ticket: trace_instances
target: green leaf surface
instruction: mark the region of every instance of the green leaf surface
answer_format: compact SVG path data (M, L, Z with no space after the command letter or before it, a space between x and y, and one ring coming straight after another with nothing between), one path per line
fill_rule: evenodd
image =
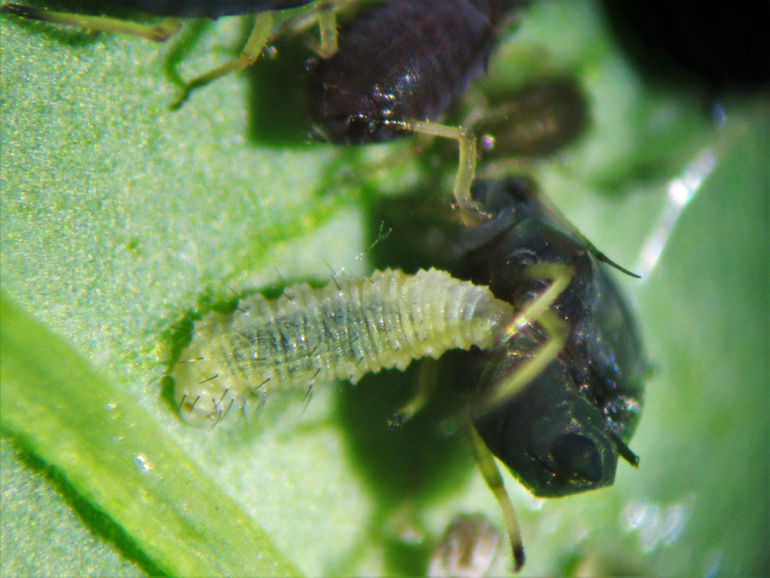
M290 575L298 573L247 515L209 480L135 403L130 397L106 383L68 346L32 318L5 300L0 303L3 351L2 365L3 427L43 460L65 474L67 481L87 500L96 505L137 542L138 548L164 572L187 575Z
M224 19L161 47L131 38L58 31L52 27L3 16L0 167L2 240L2 575L267 574L265 553L290 575L419 574L443 529L456 513L480 511L502 529L502 519L460 436L434 437L428 418L398 432L385 432L385 417L409 396L410 387L396 371L349 386L318 387L306 408L302 391L271 394L264 410L250 423L197 431L180 424L161 391L168 337L177 320L200 304L287 281L329 279L330 270L361 274L370 270L366 248L380 230L372 206L393 193L432 188L434 201L450 193L454 150L435 145L422 159L411 154L412 141L351 151L311 141L302 106L303 51L281 44L277 58L201 90L176 114L167 110L176 92L166 59L172 54L185 78L208 69L236 50L247 26L239 19ZM715 152L717 166L684 212L655 267L643 281L620 279L633 301L653 368L642 424L631 446L642 458L639 471L621 464L614 488L559 500L536 501L509 476L505 480L520 514L529 574L767 575L770 408L768 403L770 118L767 97L725 99L726 124L712 127L702 94L642 80L616 48L591 2L556 2L534 5L516 34L506 35L477 92L514 83L519 77L565 71L578 76L589 93L593 122L584 140L557 158L517 168L535 173L543 188L599 248L631 269L665 207L667 184L703 149ZM396 242L414 219L407 214L382 245ZM431 157L448 150L437 180ZM509 560L502 550L496 568L504 570Z

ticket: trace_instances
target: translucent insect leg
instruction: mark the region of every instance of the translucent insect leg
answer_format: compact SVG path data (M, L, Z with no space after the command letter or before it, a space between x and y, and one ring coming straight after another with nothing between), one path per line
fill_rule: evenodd
M523 567L525 560L523 544L518 520L510 498L504 486L504 481L496 464L494 457L470 421L467 430L476 461L486 483L496 498L504 516L514 561L514 571L518 572Z
M158 25L147 25L120 19L98 16L81 15L72 13L50 11L17 4L7 4L0 7L0 12L13 14L25 18L71 27L95 31L126 34L158 42L164 42L174 35L180 28L182 24L180 18L164 18Z
M500 336L499 343L503 344L525 328L536 323L542 327L548 338L545 344L502 383L486 396L474 410L477 417L500 404L522 389L538 376L559 353L566 342L568 329L564 322L551 310L552 305L568 286L575 272L572 266L555 263L539 263L526 268L524 275L531 280L550 280L551 282L547 289L518 313Z
M187 82L183 88L179 98L169 107L173 110L179 109L189 97L191 92L196 89L204 86L230 73L242 70L252 65L257 60L270 37L272 30L274 15L273 11L266 11L258 14L252 31L243 48L240 56Z
M319 31L319 43L312 43L310 47L323 59L331 58L338 50L338 41L336 15L335 9L333 3L329 6L324 6L319 9L317 14Z
M438 360L431 358L425 358L421 360L417 382L417 389L414 396L404 405L395 412L388 422L389 427L399 427L408 421L426 405L428 401L435 391L438 379Z
M477 140L474 134L462 127L449 126L425 121L400 121L394 123L414 132L457 140L459 145L459 166L454 188L454 196L461 213L461 219L466 226L477 226L489 220L491 216L482 210L480 206L471 196L471 186L475 177L477 154Z
M274 17L274 11L265 11L257 15L254 27L243 48L240 56L210 71L187 82L183 88L180 97L169 107L173 110L179 109L189 97L191 92L208 84L228 74L246 69L256 62L267 43L272 33ZM333 6L320 8L317 14L320 38L320 42L314 49L322 58L328 58L338 51L337 42L336 15Z

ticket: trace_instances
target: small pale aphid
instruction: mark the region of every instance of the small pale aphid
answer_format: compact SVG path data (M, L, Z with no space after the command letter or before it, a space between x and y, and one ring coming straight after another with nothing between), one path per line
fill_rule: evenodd
M440 543L433 553L429 565L427 574L428 578L475 578L489 575L502 541L501 535L492 524L483 514L461 514L454 517L446 529Z
M445 272L432 269L412 275L392 270L378 271L366 279L340 279L321 289L314 289L305 284L288 287L280 298L271 301L258 294L242 299L237 310L231 314L211 313L195 324L193 339L170 374L175 380L175 397L182 419L193 425L214 424L235 410L245 413L249 402L263 397L269 389L308 389L314 382L347 379L354 383L365 374L393 367L404 369L412 360L427 356L437 358L450 349L487 348L506 338L506 332L514 316L512 306L493 297L488 288L457 280Z

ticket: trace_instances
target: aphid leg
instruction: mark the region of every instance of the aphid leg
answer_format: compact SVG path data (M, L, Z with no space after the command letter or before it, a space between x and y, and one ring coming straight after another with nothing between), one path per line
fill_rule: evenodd
M423 358L420 363L417 381L417 388L413 397L404 405L395 412L388 421L388 426L392 428L400 427L409 420L425 406L435 390L438 382L438 360L431 358Z
M196 89L204 86L228 74L246 69L257 61L271 36L274 18L274 11L265 11L257 15L254 27L243 48L240 56L210 71L187 82L183 88L180 97L169 107L173 110L179 109L189 97L191 92ZM335 10L333 5L320 7L317 14L320 38L320 42L314 49L322 58L328 58L337 52L337 34Z
M187 82L183 88L180 97L169 107L173 110L179 109L189 97L191 92L196 89L204 86L225 75L242 70L252 65L257 60L268 41L272 32L274 12L265 10L257 15L254 27L243 48L240 56L214 69Z
M491 216L481 209L480 205L471 197L471 186L475 177L477 156L477 141L476 136L464 128L444 125L425 121L392 122L414 132L457 140L459 145L459 166L454 188L454 196L461 213L461 219L466 226L477 226L489 220Z
M174 35L180 28L182 24L179 18L165 18L155 25L147 25L120 19L98 16L92 16L44 10L17 4L5 4L0 9L0 13L9 13L25 18L71 27L85 29L93 31L126 34L158 42L164 42Z
M555 263L539 263L526 268L524 275L532 280L551 280L550 285L535 299L519 312L501 335L499 341L503 347L505 343L526 327L535 323L542 327L548 338L544 345L512 374L487 395L475 409L477 417L502 403L531 382L556 358L566 342L568 330L563 321L550 309L555 301L567 287L575 274L572 266Z
M470 421L467 430L476 461L485 481L497 500L504 516L511 546L514 563L514 571L518 572L523 567L525 559L523 545L518 520L510 498L504 486L504 482L493 456Z
M336 14L334 2L321 4L317 9L318 11L317 15L319 31L319 43L313 42L309 43L311 49L317 53L322 59L327 59L334 55L338 50L338 40Z

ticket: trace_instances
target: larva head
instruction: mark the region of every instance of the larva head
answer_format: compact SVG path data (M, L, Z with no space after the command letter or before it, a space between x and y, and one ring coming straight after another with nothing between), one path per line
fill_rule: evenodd
M598 407L567 386L567 378L560 363L552 363L542 376L508 401L475 420L475 424L481 436L492 452L507 465L514 475L538 497L560 497L612 485L617 467L618 442Z
M217 386L215 381L202 383L195 387L184 386L180 388L178 382L176 389L176 399L181 419L187 424L199 427L208 426L214 426L232 412L240 409L235 397L226 389Z
M243 400L238 400L226 386L224 380L216 377L204 380L195 369L195 360L185 363L177 363L171 376L175 379L175 398L180 418L189 425L200 427L207 426L214 426L230 414L240 409L243 404Z

